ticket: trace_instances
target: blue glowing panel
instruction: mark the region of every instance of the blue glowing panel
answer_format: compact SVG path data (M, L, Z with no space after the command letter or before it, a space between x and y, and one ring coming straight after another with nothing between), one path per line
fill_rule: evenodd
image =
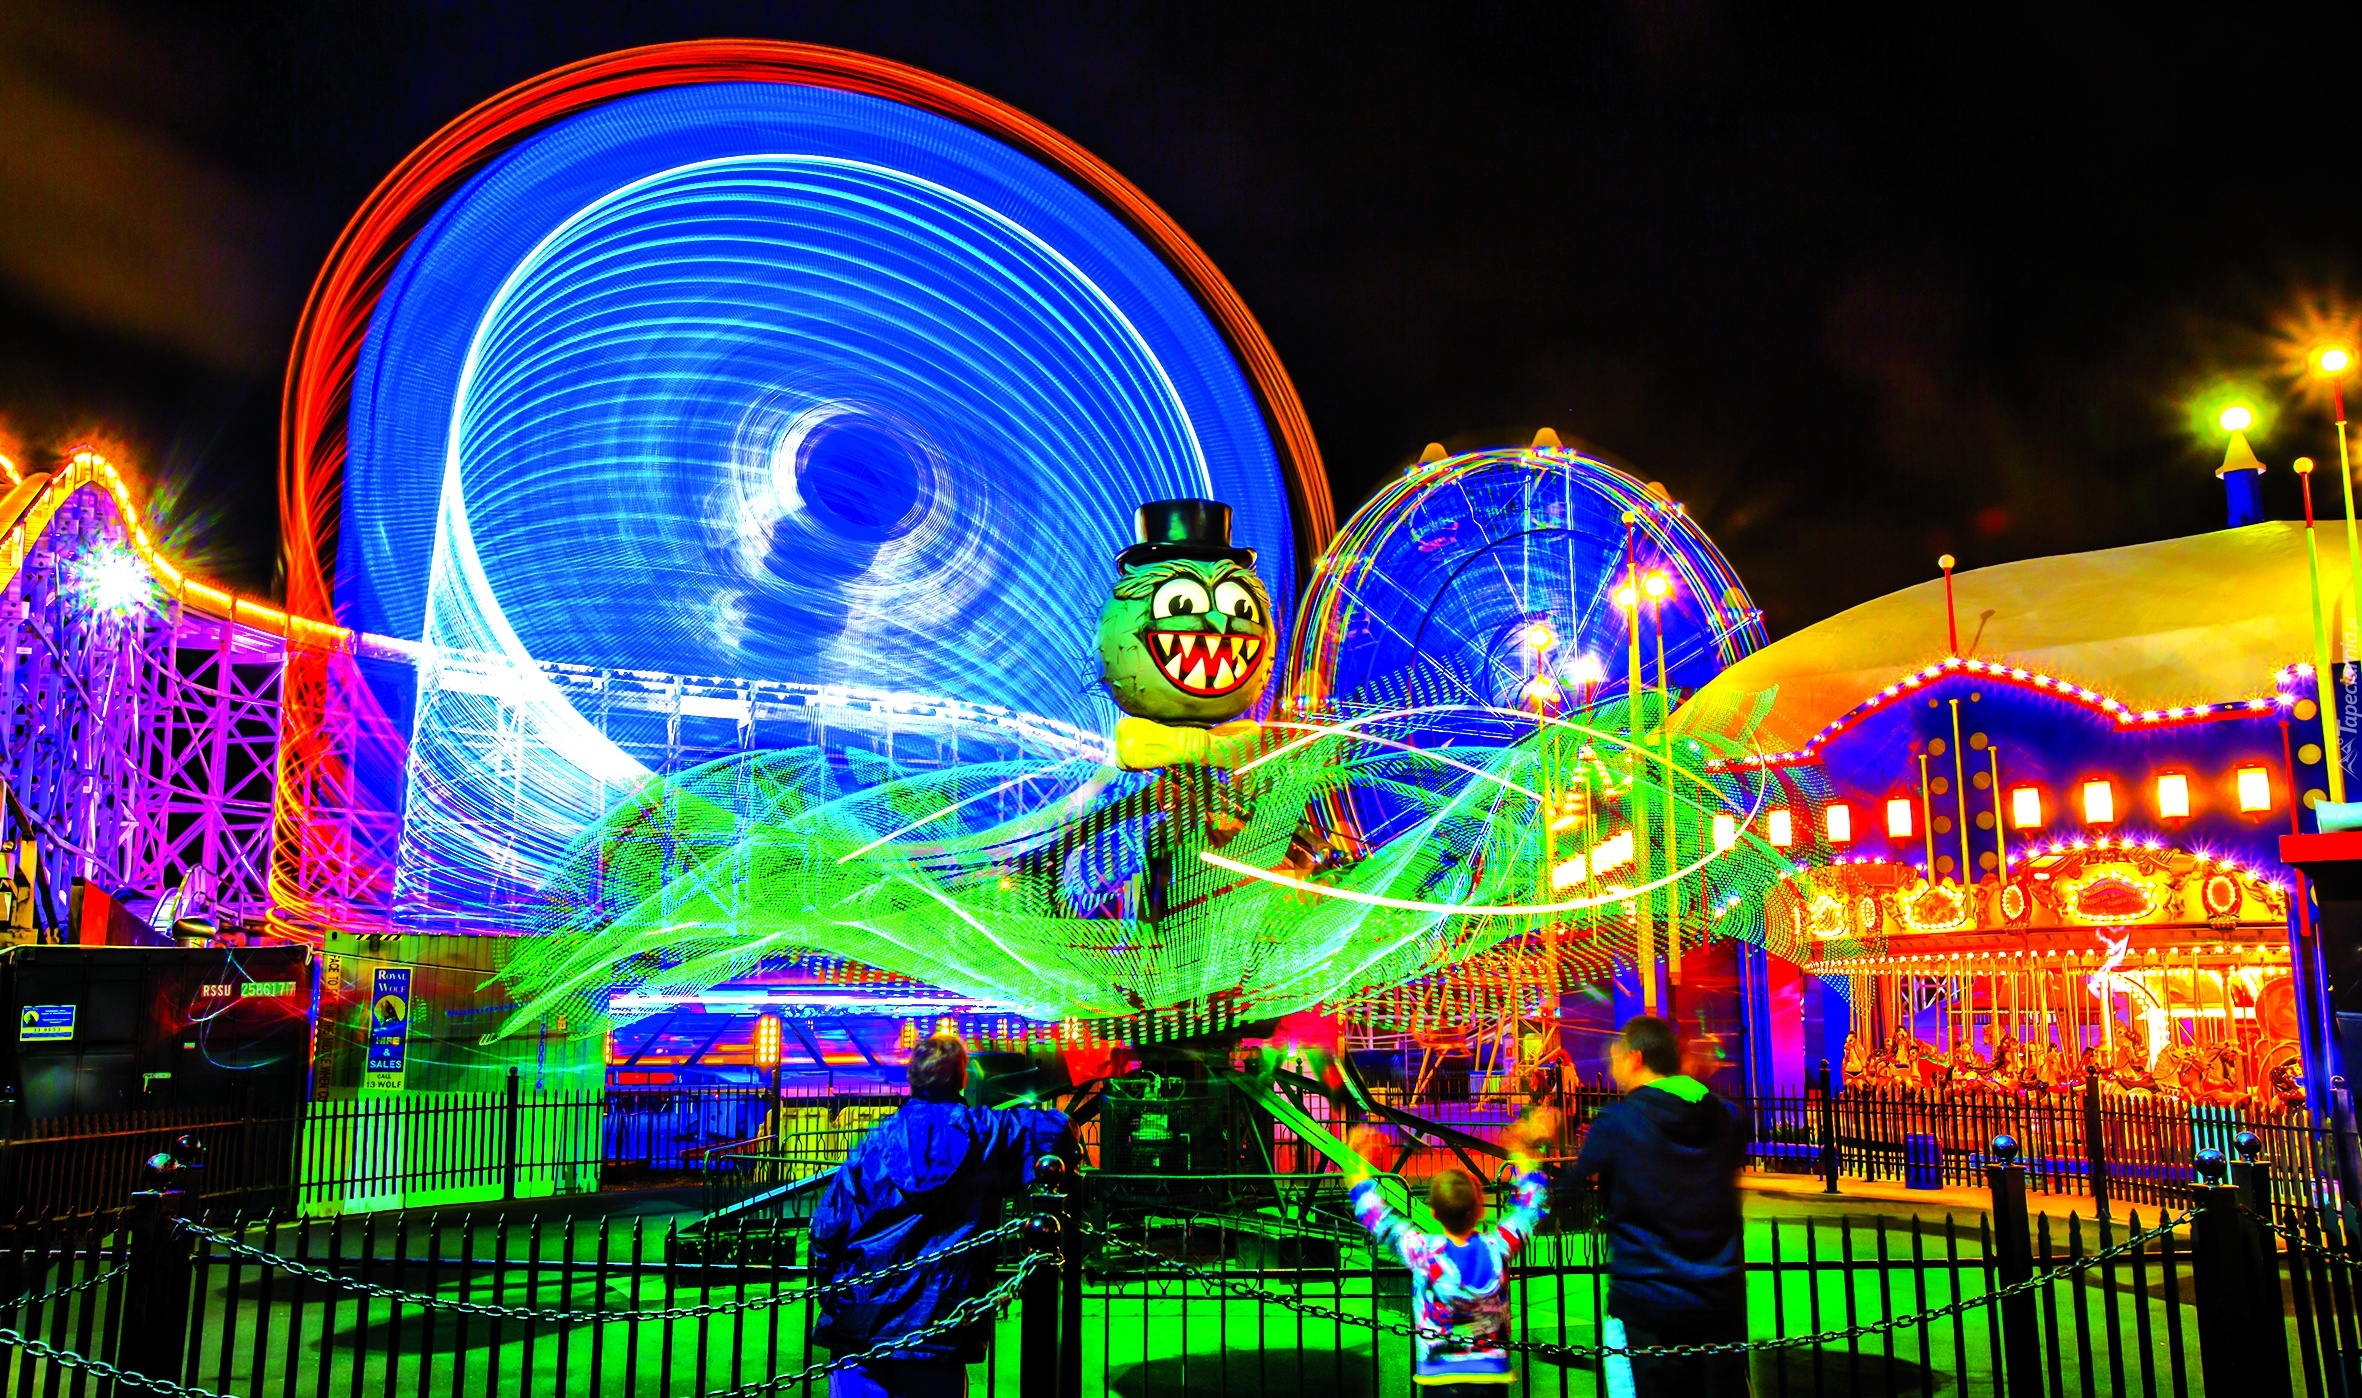
M1285 485L1255 397L1212 322L1152 251L1105 208L1027 156L958 123L869 96L779 84L713 84L630 97L554 125L506 153L448 201L410 247L380 300L354 380L337 578L339 619L361 630L572 665L906 691L999 706L1097 730L1110 719L1096 688L1091 629L1138 502L1204 494L1228 500L1276 595L1291 591L1294 569Z

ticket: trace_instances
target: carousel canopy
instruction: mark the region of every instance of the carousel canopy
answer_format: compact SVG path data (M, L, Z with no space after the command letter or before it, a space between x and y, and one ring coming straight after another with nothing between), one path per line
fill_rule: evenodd
M2217 702L2265 692L2275 669L2313 657L2304 529L2298 522L2272 521L2180 539L2009 563L1954 575L1961 654L2056 674L2142 709ZM1750 696L1770 692L1772 704L1758 732L1768 747L1795 747L1877 691L1948 653L1943 582L1939 578L1856 606L1739 659L1700 689L1677 716L1677 725L1710 722ZM2335 660L2358 658L2338 643L2353 605L2341 522L2319 529L2322 590Z

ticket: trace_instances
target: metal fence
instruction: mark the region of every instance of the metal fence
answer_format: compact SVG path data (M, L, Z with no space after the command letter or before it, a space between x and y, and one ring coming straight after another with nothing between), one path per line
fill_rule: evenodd
M603 1158L604 1095L597 1092L560 1092L524 1098L512 1073L505 1093L406 1094L399 1097L310 1103L306 1106L296 1171L298 1211L339 1213L596 1192Z
M199 1109L161 1109L140 1112L57 1119L33 1124L23 1134L0 1141L0 1219L25 1211L69 1214L116 1209L141 1180L146 1161L188 1137L203 1142L209 1165L192 1192L205 1202L227 1207L273 1207L287 1200L292 1189L297 1121L283 1116L261 1117Z
M764 1159L763 1139L804 1141L792 1154L809 1153L830 1132L829 1164L858 1131L903 1100L880 1094L781 1095L753 1089L639 1089L525 1094L513 1076L502 1093L406 1095L306 1104L300 1118L167 1111L43 1124L0 1145L0 1219L27 1210L75 1212L112 1207L139 1184L141 1162L186 1135L202 1140L211 1156L198 1195L223 1207L353 1212L539 1197L634 1184L704 1182L710 1209L727 1208L788 1180L798 1161ZM1854 1179L1973 1189L1981 1185L1996 1134L2017 1140L2032 1191L2085 1196L2098 1207L2138 1203L2152 1210L2181 1202L2190 1158L2201 1149L2224 1150L2239 1130L2258 1134L2273 1160L2277 1203L2338 1208L2354 1193L2357 1147L2351 1112L2341 1106L2330 1124L2301 1113L2257 1118L2222 1109L2080 1092L2059 1098L1912 1095L1859 1089L1829 1096L1813 1090L1739 1101L1751 1125L1749 1159L1755 1169L1819 1177L1829 1187ZM1378 1103L1411 1111L1422 1124L1383 1126L1404 1149L1398 1169L1418 1177L1449 1164L1478 1163L1466 1140L1492 1138L1526 1104L1523 1098L1427 1101L1379 1090ZM1273 1132L1269 1167L1285 1173L1320 1169L1322 1155L1282 1130ZM1576 1086L1551 1097L1575 1131L1615 1094ZM1356 1110L1315 1091L1298 1099L1313 1119L1340 1128Z
M304 1104L298 1116L164 1110L41 1122L0 1144L0 1219L27 1212L74 1213L117 1208L142 1181L145 1161L188 1137L204 1147L207 1167L188 1190L206 1204L257 1211L364 1212L588 1193L610 1186L695 1182L713 1173L751 1179L742 1151L766 1133L857 1130L895 1107L899 1096L772 1094L755 1089L578 1090L526 1093L512 1072L502 1092L414 1093Z
M453 1214L208 1220L202 1231L176 1230L160 1200L129 1220L48 1220L16 1229L0 1259L0 1369L12 1394L86 1394L96 1360L141 1374L154 1392L191 1384L228 1395L434 1395L815 1393L829 1356L813 1341L814 1281L801 1266L684 1260L679 1230L639 1219ZM2169 1222L2027 1216L2024 1167L1996 1166L1989 1212L1966 1216L1757 1219L1746 1233L1750 1365L1761 1397L1996 1392L2066 1398L2215 1394L2354 1394L2362 1261L2336 1214L2256 1213L2268 1192L2250 1169L2238 1184L2193 1187L2198 1209ZM1336 1176L1129 1180L1088 1175L1061 1211L1057 1264L1021 1274L1037 1254L1012 1227L988 1242L1000 1255L971 1382L986 1397L1291 1393L1398 1398L1409 1391L1412 1336L1407 1273L1339 1220ZM1537 1231L1511 1275L1517 1398L1617 1393L1616 1327L1605 1313L1607 1248L1576 1194Z
M2055 1095L1948 1093L1937 1095L1868 1088L1829 1093L1814 1085L1792 1092L1734 1099L1749 1127L1748 1163L1755 1170L1817 1177L1841 1187L1844 1180L1899 1183L1930 1188L1983 1188L1995 1137L2013 1138L2030 1188L2037 1194L2082 1196L2100 1207L2136 1203L2153 1208L2187 1204L2191 1162L2204 1149L2227 1153L2242 1131L2256 1135L2275 1164L2271 1179L2278 1205L2340 1207L2353 1191L2359 1142L2351 1105L2341 1085L2326 1118L2301 1111L2273 1114L2100 1092L2095 1086ZM1447 1142L1450 1130L1491 1137L1536 1100L1559 1109L1573 1134L1619 1093L1576 1084L1538 1097L1522 1093L1433 1101L1379 1088L1373 1098L1447 1131L1425 1136L1414 1128L1384 1128L1407 1147L1400 1169L1414 1177L1462 1160ZM1351 1109L1310 1096L1303 1105L1318 1121L1343 1123Z

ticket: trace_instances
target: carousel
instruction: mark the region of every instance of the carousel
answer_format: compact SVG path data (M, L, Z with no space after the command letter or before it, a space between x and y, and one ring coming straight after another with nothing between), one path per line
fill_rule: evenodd
M1810 951L1806 971L1841 982L1855 1017L1842 1065L1847 1084L1928 1093L2059 1093L2096 1082L2104 1092L2274 1113L2305 1104L2296 995L2286 933L2290 895L2287 885L2230 861L2156 840L2101 837L2045 846L2011 858L2008 880L1931 884L1910 866L1880 859L1838 864L1802 873L1772 898L1772 911Z

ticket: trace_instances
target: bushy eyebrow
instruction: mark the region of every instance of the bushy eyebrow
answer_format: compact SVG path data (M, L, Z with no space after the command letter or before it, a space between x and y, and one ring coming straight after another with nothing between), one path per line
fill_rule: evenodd
M1115 586L1113 596L1132 601L1149 596L1164 582L1177 577L1190 577L1211 586L1230 576L1248 573L1240 564L1226 560L1215 562L1185 559L1165 559L1126 571Z

